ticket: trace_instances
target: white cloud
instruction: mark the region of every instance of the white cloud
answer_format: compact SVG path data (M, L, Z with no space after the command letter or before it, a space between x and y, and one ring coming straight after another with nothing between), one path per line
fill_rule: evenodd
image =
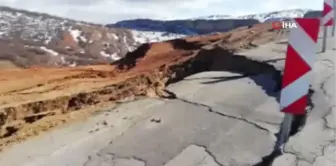
M222 14L225 15L237 15L258 13L271 11L297 8L322 9L323 0L0 0L0 5L10 6L11 7L37 11L70 18L89 21L99 23L110 23L121 20L128 19L141 18L164 19L183 18Z

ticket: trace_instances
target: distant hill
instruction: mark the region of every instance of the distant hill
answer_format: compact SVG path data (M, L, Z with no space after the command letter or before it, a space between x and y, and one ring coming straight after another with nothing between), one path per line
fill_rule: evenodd
M107 27L120 28L124 28L136 30L155 32L165 32L177 34L188 35L193 35L208 34L216 32L224 32L243 26L248 26L263 22L267 22L280 20L284 20L293 18L302 17L308 12L313 11L309 9L291 9L293 10L273 11L275 12L253 14L241 16L220 15L216 15L197 17L188 19L178 20L171 20L167 21L159 20L144 19L126 20L118 22L114 24L108 24Z

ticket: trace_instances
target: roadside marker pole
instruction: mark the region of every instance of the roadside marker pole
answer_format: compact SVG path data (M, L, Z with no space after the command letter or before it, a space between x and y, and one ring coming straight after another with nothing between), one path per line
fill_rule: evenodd
M333 26L334 18L334 12L335 14L333 7L334 9L334 1L336 0L324 0L324 5L322 15L322 21L324 28L323 39L322 48L322 52L325 52L326 50L326 42L328 33L327 32L328 26ZM334 30L332 30L333 32L331 33L334 33Z
M333 3L333 11L334 15L333 20L335 21L333 21L332 36L333 38L335 36L336 26L335 28L336 22L336 0L334 0Z
M292 121L294 115L304 115L306 112L305 108L307 104L310 81L311 70L315 59L317 42L320 23L320 19L308 18L298 18L294 20L298 28L291 28L288 44L286 59L283 78L282 83L282 87L280 101L280 107L281 111L285 113L285 116L281 128L280 133L281 131L277 146L278 148L286 142L289 136L291 128Z
M328 26L324 26L323 29L323 33L322 48L322 52L325 52L326 51L327 39L328 30Z

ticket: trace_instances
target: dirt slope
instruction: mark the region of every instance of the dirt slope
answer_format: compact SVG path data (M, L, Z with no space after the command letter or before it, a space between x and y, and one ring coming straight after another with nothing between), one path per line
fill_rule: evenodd
M170 93L165 91L164 87L168 84L191 74L204 71L215 70L220 71L224 70L248 74L253 74L276 71L273 67L263 63L250 60L237 54L241 50L252 48L265 43L282 38L286 35L272 30L271 25L261 24L250 28L246 27L225 33L203 36L191 37L182 39L143 45L133 52L127 54L125 58L111 64L70 68L42 68L20 69L0 69L0 149L17 142L22 141L58 125L87 117L92 113L105 108L115 102L126 99L133 99L138 96L165 97L173 97Z

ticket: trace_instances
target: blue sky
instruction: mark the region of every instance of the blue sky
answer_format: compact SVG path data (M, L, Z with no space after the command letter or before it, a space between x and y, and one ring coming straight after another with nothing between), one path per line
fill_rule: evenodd
M321 10L323 6L323 0L0 0L0 5L2 5L46 13L75 19L88 21L98 23L112 23L120 20L139 18L166 19L186 18L210 15L241 15L259 13L281 10L300 8Z

